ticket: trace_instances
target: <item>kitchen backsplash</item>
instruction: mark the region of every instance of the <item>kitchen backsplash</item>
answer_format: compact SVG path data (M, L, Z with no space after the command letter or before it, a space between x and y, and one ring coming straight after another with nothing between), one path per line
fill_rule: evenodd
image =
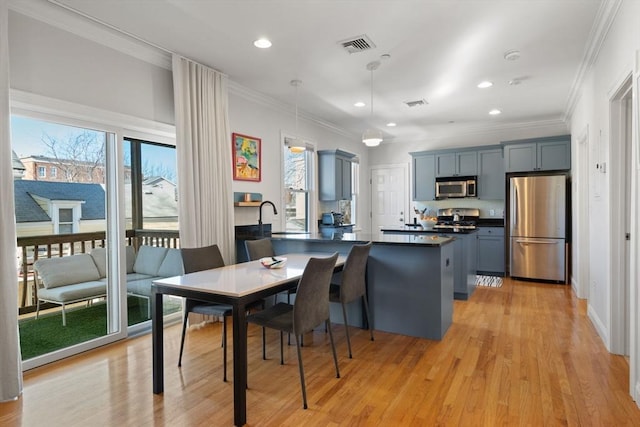
M475 208L480 210L480 217L485 218L504 218L504 201L496 200L481 200L469 198L463 198L459 199L451 199L423 202L411 202L411 213L414 207L421 211L426 208L435 215L438 209L447 208Z

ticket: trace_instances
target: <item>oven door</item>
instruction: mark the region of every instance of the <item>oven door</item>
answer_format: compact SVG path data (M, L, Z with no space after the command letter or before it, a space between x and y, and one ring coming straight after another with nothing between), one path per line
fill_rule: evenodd
M457 198L466 197L466 181L446 181L441 182L436 182L436 198Z

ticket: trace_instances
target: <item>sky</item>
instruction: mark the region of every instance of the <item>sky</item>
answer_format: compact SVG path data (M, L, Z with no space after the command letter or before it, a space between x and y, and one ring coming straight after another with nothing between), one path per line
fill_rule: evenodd
M59 140L66 140L86 130L85 129L38 120L30 118L12 115L11 118L11 126L12 148L20 158L35 155L50 156L47 146L41 141L44 134ZM166 148L150 145L145 145L143 153L143 162L146 161L152 165L157 165L159 169L167 170L175 176L176 160L174 151L169 156ZM105 133L100 131L95 131L99 136Z

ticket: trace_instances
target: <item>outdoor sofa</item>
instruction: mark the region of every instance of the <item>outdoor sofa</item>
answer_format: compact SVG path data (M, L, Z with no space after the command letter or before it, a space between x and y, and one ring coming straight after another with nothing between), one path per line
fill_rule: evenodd
M95 248L89 253L78 254L69 256L41 259L34 262L34 270L36 274L37 298L36 317L38 319L41 301L62 305L62 322L66 327L66 305L77 302L88 301L106 296L107 272L106 248ZM155 247L143 245L139 249L137 254L132 246L126 246L126 278L127 294L147 299L148 314L150 318L150 308L151 286L152 282L160 278L182 275L184 271L180 251L174 248Z

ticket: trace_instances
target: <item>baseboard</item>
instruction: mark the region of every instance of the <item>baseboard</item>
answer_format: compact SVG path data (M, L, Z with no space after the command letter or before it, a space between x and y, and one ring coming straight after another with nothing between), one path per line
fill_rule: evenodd
M603 322L601 321L596 312L593 308L591 304L588 304L587 314L592 323L596 329L597 332L604 344L607 351L611 353L611 349L610 340L609 336L608 331Z
M570 281L573 292L579 299L580 297L580 295L578 291L577 283L572 275L571 280L571 281Z
M640 381L638 382L636 382L635 386L634 395L631 396L636 403L636 405L640 407Z

